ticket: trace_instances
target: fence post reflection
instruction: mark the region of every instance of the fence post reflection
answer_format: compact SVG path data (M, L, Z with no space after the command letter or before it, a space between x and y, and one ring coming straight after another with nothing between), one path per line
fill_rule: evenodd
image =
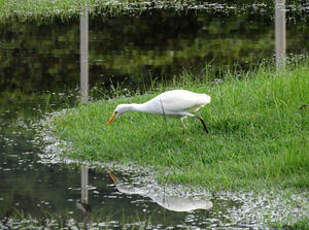
M81 11L80 16L80 78L81 102L85 105L88 101L88 17L87 0L85 0L85 4ZM81 170L81 202L85 204L88 204L88 167L82 165Z
M276 60L276 67L279 68L284 68L286 65L286 18L285 13L286 15L285 4L285 0L276 0L275 5L275 40L276 46L275 50Z
M81 202L85 204L88 204L88 167L84 166L82 166L81 169Z

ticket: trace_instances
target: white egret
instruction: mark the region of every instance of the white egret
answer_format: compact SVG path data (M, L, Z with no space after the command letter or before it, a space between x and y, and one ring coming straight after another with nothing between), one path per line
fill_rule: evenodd
M202 117L201 116L197 116L191 113L198 111L202 107L211 102L211 98L209 95L196 93L185 90L172 90L165 92L142 104L119 104L114 111L113 115L112 115L107 124L107 126L115 119L124 113L131 111L144 112L154 114L158 114L162 115L179 117L181 121L184 128L185 128L183 121L184 118L190 117L198 119L201 121L205 131L208 133L208 130Z

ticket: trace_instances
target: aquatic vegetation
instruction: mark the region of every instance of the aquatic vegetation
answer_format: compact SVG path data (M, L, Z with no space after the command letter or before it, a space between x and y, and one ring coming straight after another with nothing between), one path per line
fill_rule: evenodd
M298 188L308 188L309 161L307 152L308 144L308 116L307 111L299 108L304 104L309 104L309 94L308 63L297 65L285 71L278 72L266 67L262 67L256 72L243 73L239 77L232 73L226 75L224 80L212 81L206 79L192 80L188 74L181 79L168 87L189 89L196 92L209 94L213 99L211 104L200 112L209 126L209 136L201 131L199 121L187 123L188 128L183 135L179 121L141 113L128 113L120 118L108 127L104 126L116 105L120 103L140 103L148 100L153 97L153 93L133 97L99 101L77 107L54 119L54 131L63 139L72 143L74 147L74 152L68 150L66 154L72 157L87 160L99 160L105 162L116 161L121 163L134 162L142 166L152 166L156 170L157 178L165 182L200 184L213 189L224 189L255 188L269 186L278 186ZM157 90L164 91L165 87Z

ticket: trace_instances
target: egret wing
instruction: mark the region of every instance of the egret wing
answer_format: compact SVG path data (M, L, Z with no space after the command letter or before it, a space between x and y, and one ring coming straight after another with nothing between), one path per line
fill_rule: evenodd
M210 98L208 95L204 94L199 94L184 90L172 90L174 91L169 91L164 93L160 95L159 96L160 103L162 103L164 109L167 113L170 112L197 111L201 107L210 102Z

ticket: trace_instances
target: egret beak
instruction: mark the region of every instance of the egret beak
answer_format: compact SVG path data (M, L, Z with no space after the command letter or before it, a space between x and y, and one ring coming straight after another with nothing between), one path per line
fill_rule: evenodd
M106 126L108 126L115 118L117 114L118 113L113 113L113 114L109 120Z
M118 184L118 180L116 176L110 171L108 173L111 178L115 184Z

